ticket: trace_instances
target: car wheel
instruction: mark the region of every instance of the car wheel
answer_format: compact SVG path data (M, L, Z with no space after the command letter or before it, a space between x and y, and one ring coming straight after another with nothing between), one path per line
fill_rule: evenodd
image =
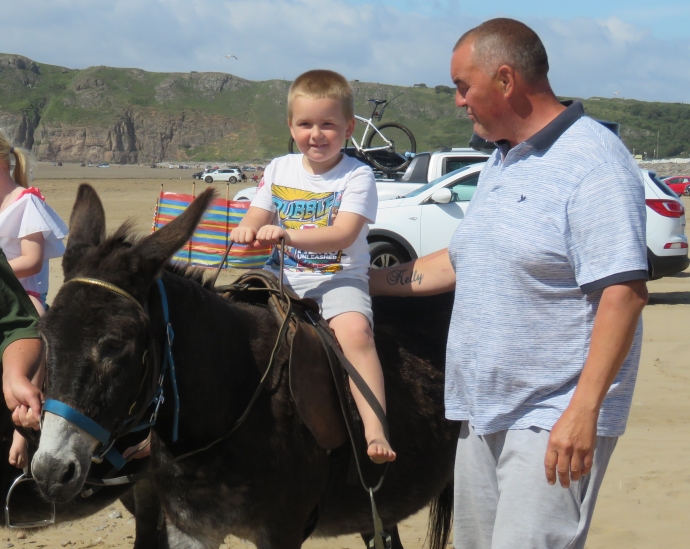
M205 182L209 184L213 182L213 178L211 176L207 176L205 179Z
M233 176L229 178L229 182L233 184L237 182L237 178Z
M690 185L688 185L684 188L683 193L683 195L688 196L690 196Z
M382 268L391 267L409 261L409 256L398 247L388 242L374 242L369 245L370 261L371 268Z

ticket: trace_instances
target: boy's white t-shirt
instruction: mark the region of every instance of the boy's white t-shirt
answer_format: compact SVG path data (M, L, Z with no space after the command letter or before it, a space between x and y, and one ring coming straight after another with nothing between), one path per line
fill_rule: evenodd
M283 228L307 230L332 225L337 213L346 211L360 215L370 223L375 222L378 200L374 174L370 168L356 159L344 155L339 163L325 174L315 175L308 173L302 165L303 154L291 154L273 160L266 169L251 205L276 213L275 223ZM353 244L348 248L325 253L309 252L286 246L284 265L286 280L299 295L326 280L353 278L368 281L369 256L367 237L369 226L365 224ZM266 264L266 268L278 276L280 260L277 246Z

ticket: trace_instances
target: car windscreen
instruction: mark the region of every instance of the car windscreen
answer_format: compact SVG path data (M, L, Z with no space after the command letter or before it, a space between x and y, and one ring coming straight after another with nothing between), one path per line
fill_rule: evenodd
M649 172L649 177L661 191L663 193L674 198L678 196L671 188L658 178L655 172Z
M471 168L473 166L467 166L449 173L431 182L424 185L405 195L405 198L408 198L416 196L430 189L440 183L446 181Z

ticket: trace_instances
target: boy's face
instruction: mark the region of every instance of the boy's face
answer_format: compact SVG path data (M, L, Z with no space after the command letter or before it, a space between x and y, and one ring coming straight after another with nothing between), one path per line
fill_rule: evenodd
M293 100L292 107L292 120L289 124L291 133L299 150L305 155L303 167L315 174L325 173L335 166L340 160L340 151L345 141L351 137L355 123L354 119L348 121L344 116L342 106L339 100L327 98L313 99L302 97L298 97Z

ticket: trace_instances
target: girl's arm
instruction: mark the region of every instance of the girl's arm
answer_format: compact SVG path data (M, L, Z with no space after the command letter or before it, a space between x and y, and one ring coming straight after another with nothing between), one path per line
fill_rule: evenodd
M256 235L256 240L264 244L270 243L277 244L281 238L285 238L285 243L299 249L312 252L330 252L347 248L353 244L367 221L363 216L350 212L339 212L332 226L310 229L290 229L286 230L274 225L263 226Z
M17 278L23 278L38 274L41 270L43 266L44 248L44 239L43 234L39 232L25 236L21 240L21 255L13 259L8 261L9 264Z

